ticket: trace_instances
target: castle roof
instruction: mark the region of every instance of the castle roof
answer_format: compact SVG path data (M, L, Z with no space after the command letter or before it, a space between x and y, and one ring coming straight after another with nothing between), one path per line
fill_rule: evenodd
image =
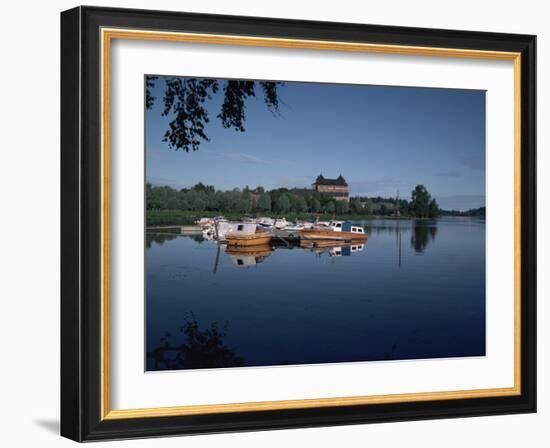
M333 179L325 178L321 173L316 179L315 184L318 185L333 185L344 186L348 186L347 182L345 180L342 175L339 175L339 177L335 179Z

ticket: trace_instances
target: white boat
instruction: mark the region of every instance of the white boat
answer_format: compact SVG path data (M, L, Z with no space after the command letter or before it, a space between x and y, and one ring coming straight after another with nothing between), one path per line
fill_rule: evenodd
M215 241L215 236L213 228L207 228L202 231L203 238L208 241Z
M331 222L329 221L317 221L311 226L314 227L329 227Z
M263 227L269 228L273 227L275 223L275 219L267 217L261 217L256 220L256 223Z
M227 225L223 223L228 223L227 219L222 216L218 216L213 218L202 218L194 223L200 226L199 222L203 222L202 228L202 232L205 239L210 240L217 239L217 228L221 228L223 233L226 229Z
M295 223L297 224L292 224L285 227L285 230L291 232L300 231L305 229L306 227L302 224L301 224Z
M259 227L263 228L254 222L233 222L225 220L216 223L213 229L214 234L217 240L222 242L227 240L229 238L238 238L251 236L256 234ZM269 234L265 231L266 235Z
M198 220L194 221L194 224L201 227L205 228L213 225L215 221L214 220L213 218L207 217L203 217Z
M284 217L280 219L276 219L274 223L274 227L278 229L285 229L288 225L289 224L287 220Z
M232 222L225 220L220 220L215 223L212 230L216 239L219 241L225 241L226 235L229 232L233 231L238 225L243 223ZM254 226L256 225L252 224Z
M348 221L338 221L332 220L334 221L330 221L328 227L332 229L333 231L338 232L349 232L357 234L360 236L365 235L364 227L358 226L354 226Z
M300 226L304 229L308 229L313 227L314 225L314 223L306 221L296 221L296 226Z

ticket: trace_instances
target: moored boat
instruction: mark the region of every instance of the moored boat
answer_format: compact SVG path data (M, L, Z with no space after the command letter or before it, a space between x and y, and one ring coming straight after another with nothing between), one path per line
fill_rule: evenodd
M300 231L300 236L305 239L322 240L322 239L337 240L366 240L368 236L363 227L353 225L348 221L331 221L327 226L315 226L310 229L304 229Z
M244 247L245 246L254 246L265 245L270 243L272 239L272 235L268 232L263 231L259 231L252 235L226 235L226 242L228 246Z
M280 219L276 219L274 223L274 227L278 229L285 229L288 225L289 224L287 220L284 217Z
M213 218L207 217L203 217L198 220L194 221L194 224L200 227L205 228L206 228L213 225L215 221L214 220Z
M225 234L225 240L228 246L259 246L269 244L272 238L272 234L271 233L257 227L256 223L236 223L238 224Z
M299 224L297 223L295 224L286 226L284 229L285 230L288 232L298 232L305 229L306 228L303 224Z
M271 228L273 227L275 223L275 219L267 217L261 217L256 220L256 222L261 226L267 228Z

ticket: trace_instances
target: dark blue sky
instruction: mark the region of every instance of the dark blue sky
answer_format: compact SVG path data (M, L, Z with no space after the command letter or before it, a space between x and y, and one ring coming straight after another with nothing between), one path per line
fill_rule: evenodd
M200 181L220 189L261 185L268 189L279 187L309 187L320 172L326 177L344 176L350 185L351 195L378 196L395 196L398 189L402 198L408 198L415 185L424 184L444 209L466 209L485 205L485 91L287 82L280 88L281 118L266 110L262 94L247 101L245 133L223 128L217 118L222 98L220 93L206 106L212 119L205 129L211 142L202 142L198 152L172 151L162 139L170 118L161 116L162 98L164 83L161 76L157 82L154 93L157 98L154 107L146 112L146 179L155 185L170 185L178 188L191 186Z

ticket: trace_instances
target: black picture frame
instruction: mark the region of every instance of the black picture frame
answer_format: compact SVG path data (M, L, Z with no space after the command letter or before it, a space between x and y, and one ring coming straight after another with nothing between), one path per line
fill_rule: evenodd
M79 441L305 427L536 412L536 147L536 36L526 35L321 22L92 7L78 7L61 13L61 422L61 435ZM327 41L356 42L410 46L515 52L521 53L521 360L521 394L513 396L475 398L278 410L102 420L101 415L101 256L100 111L101 86L100 51L100 31L102 27L137 29Z

